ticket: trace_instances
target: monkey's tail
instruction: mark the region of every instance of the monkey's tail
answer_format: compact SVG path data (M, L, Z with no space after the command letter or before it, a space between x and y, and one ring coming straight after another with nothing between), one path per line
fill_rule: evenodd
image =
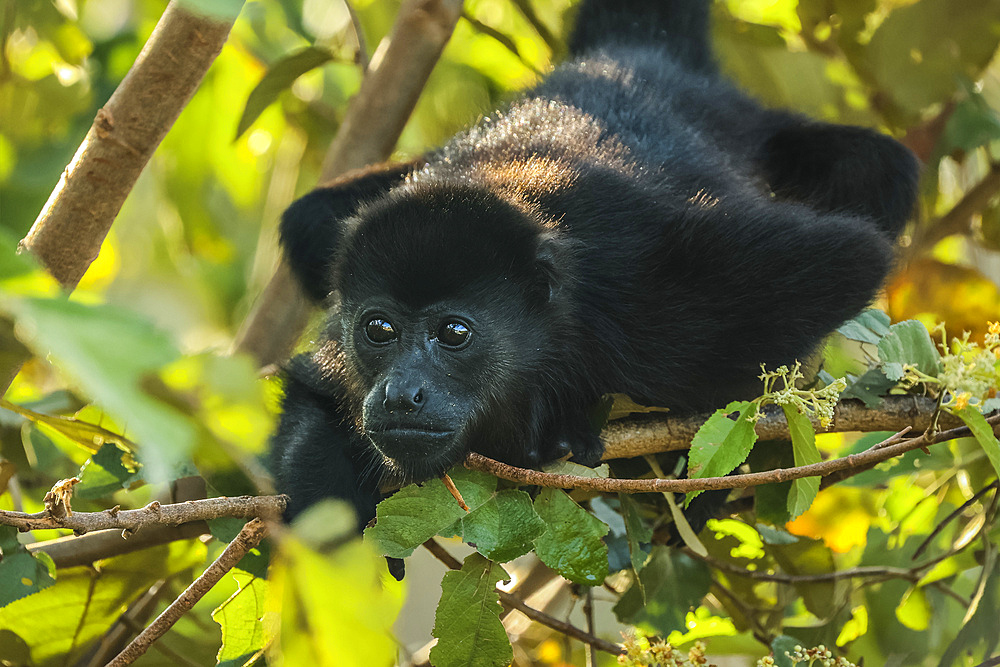
M663 47L675 58L689 68L699 70L713 70L715 66L708 35L709 11L710 0L583 0L577 15L576 25L568 43L571 55L582 55L587 51L607 45L635 44L652 42Z

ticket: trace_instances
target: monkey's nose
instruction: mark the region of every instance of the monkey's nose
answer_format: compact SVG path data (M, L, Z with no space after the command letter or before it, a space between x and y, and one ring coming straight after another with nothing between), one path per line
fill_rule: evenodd
M417 383L411 383L403 381L389 381L386 386L386 393L383 405L388 412L398 411L411 412L419 410L424 404L424 396L422 386Z

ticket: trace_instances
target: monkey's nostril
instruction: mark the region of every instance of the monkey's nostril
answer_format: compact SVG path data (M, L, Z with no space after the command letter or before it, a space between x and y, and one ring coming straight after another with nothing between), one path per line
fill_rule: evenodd
M419 405L423 400L422 390L419 390L414 394L413 399L413 403L417 405Z

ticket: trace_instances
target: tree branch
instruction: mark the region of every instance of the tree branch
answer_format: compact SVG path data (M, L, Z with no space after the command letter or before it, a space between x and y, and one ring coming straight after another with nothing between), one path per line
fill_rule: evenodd
M176 0L172 0L130 71L97 115L92 127L30 230L18 247L32 252L68 291L75 287L99 252L102 243L122 205L144 167L197 88L226 41L236 13L227 22L194 14Z
M236 537L210 566L147 627L106 666L109 667L123 667L130 664L143 655L154 642L170 629L181 616L188 611L229 571L252 549L258 545L267 532L266 523L256 518L248 522Z
M604 427L601 436L605 446L604 459L629 458L654 453L688 448L695 434L712 413L682 417L668 417L661 414L636 416L610 422ZM859 401L851 399L841 401L835 408L834 418L828 428L824 429L813 419L813 425L817 432L850 432L899 431L908 426L919 432L929 428L936 406L935 400L918 396L890 396L885 398L877 409L868 409ZM768 405L764 409L764 417L756 423L755 429L760 439L788 439L788 427L783 411L777 406ZM957 426L962 422L949 415L942 415L945 426Z
M612 493L687 492L704 490L745 488L815 476L823 476L843 470L876 464L919 448L972 434L965 426L934 434L926 434L899 442L901 432L861 453L810 465L753 473L695 479L624 479L590 478L540 472L507 465L473 452L468 453L465 463L466 467L490 473L500 478L520 483L553 488L578 489ZM993 426L1000 423L1000 414L986 420Z
M557 619L529 606L521 599L505 591L497 589L501 604L508 609L515 609L531 619L570 637L576 639L597 649L615 655L623 655L624 651L621 646L595 636L580 629L564 621ZM450 569L455 570L461 569L462 564L449 553L435 540L431 538L422 545L436 558Z
M351 101L339 130L324 159L321 181L328 181L349 171L388 159L432 70L452 33L461 13L462 0L405 0L391 32L379 45L371 60L359 92ZM234 351L253 355L261 367L283 361L292 349L307 320L309 304L289 271L282 263L262 293L235 340Z
M0 524L14 526L23 532L30 530L59 528L70 529L79 534L97 530L116 529L131 534L145 526L164 525L175 525L221 517L252 518L257 517L278 518L284 510L287 503L287 496L259 496L223 497L169 504L161 504L155 501L140 509L121 510L116 507L99 512L78 512L65 516L59 516L48 510L32 514L28 513L0 510Z

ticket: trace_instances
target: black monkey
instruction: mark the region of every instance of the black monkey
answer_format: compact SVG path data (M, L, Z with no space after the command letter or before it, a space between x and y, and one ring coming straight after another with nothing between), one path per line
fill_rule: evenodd
M827 333L867 305L891 266L892 245L914 204L918 164L898 142L866 129L818 123L788 112L764 109L719 76L707 43L708 0L584 0L570 44L571 58L511 106L482 121L418 163L369 169L306 195L285 212L280 231L288 263L309 294L330 307L329 325L316 352L293 359L288 368L283 417L272 444L279 487L291 496L290 516L328 495L352 500L362 525L372 517L382 479L423 480L440 474L471 450L514 464L531 466L569 453L586 464L598 461L603 449L587 415L603 393L623 392L640 402L681 411L712 408L758 391L759 364L772 366L808 356Z

